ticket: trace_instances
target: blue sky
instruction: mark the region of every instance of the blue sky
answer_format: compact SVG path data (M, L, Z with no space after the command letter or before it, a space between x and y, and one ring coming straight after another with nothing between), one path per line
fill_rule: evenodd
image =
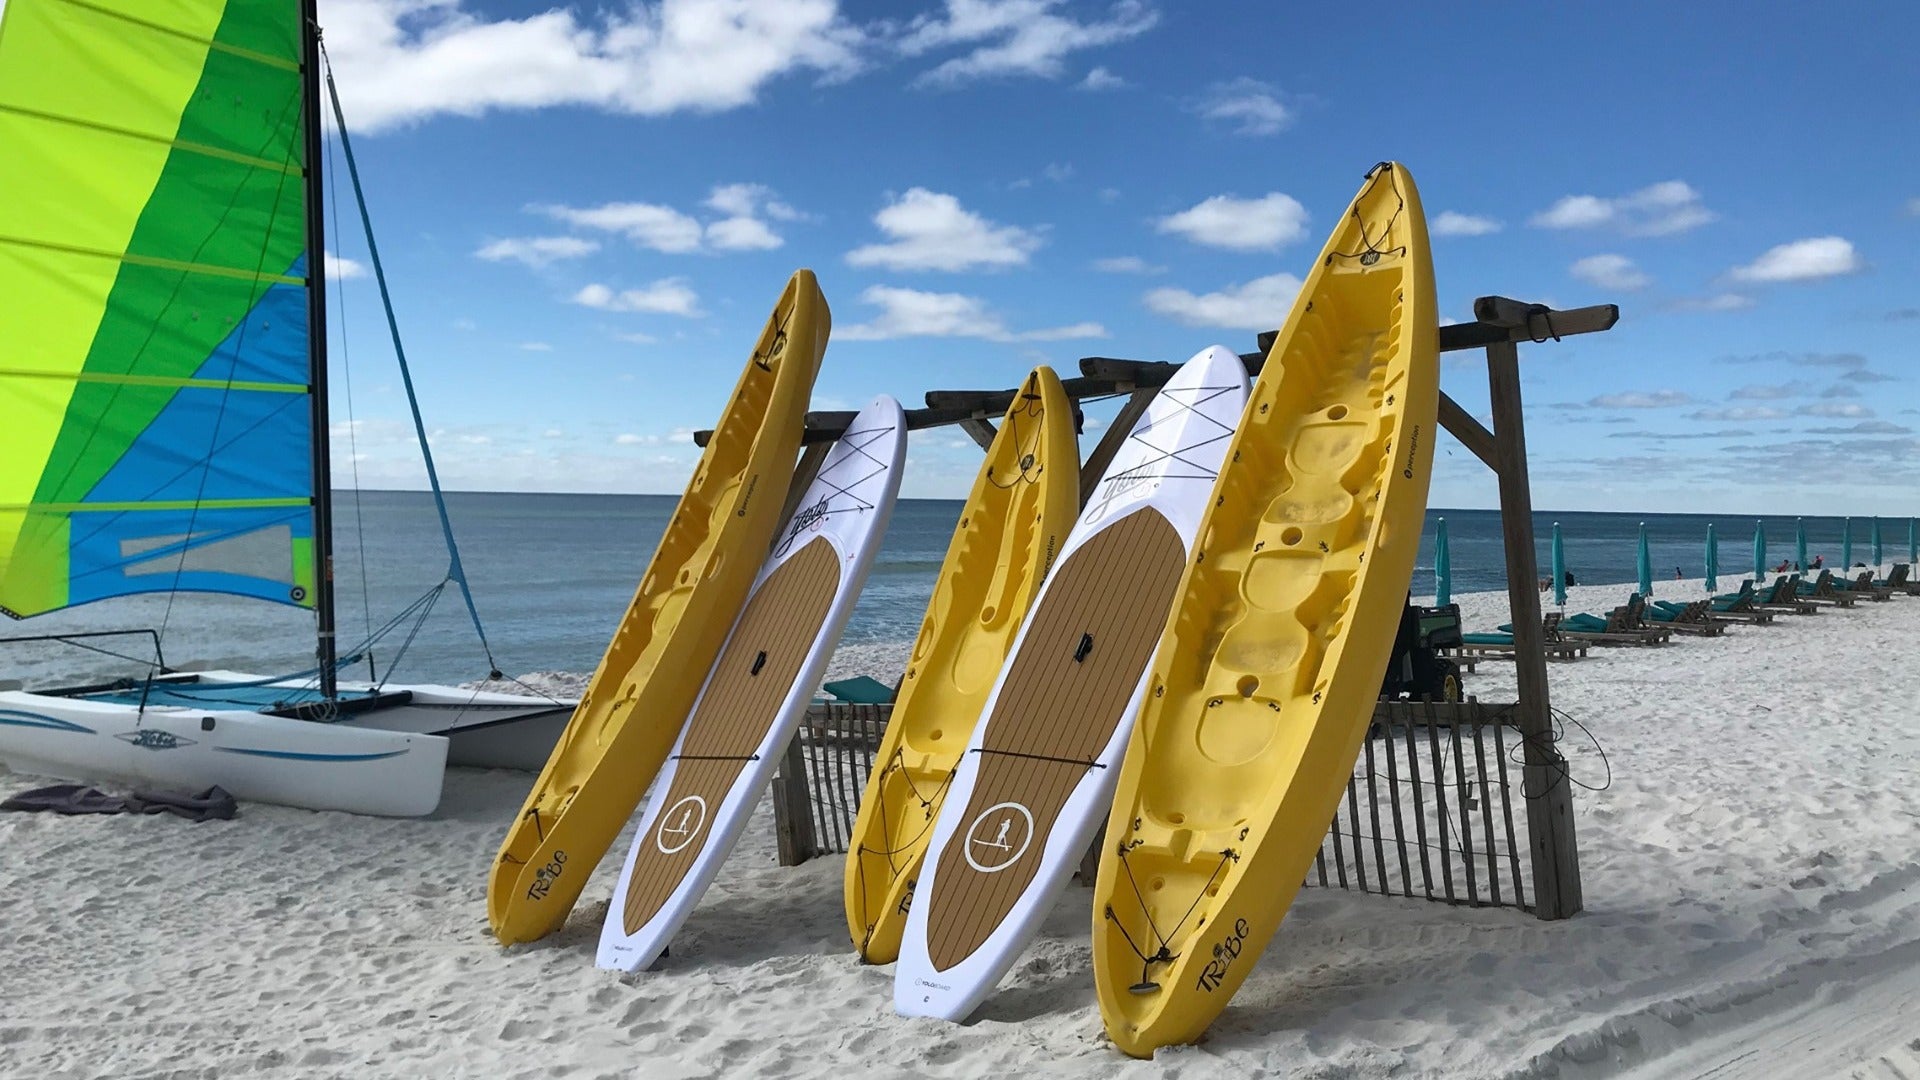
M786 274L803 265L818 272L836 321L814 406L849 408L884 390L914 405L926 389L1009 387L1037 362L1071 375L1085 354L1180 360L1212 342L1249 351L1256 329L1278 325L1326 234L1374 161L1400 159L1419 182L1431 224L1443 315L1467 320L1472 297L1492 292L1567 307L1614 300L1624 313L1613 333L1523 350L1536 504L1545 508L1910 514L1920 507L1920 399L1911 345L1920 333L1920 181L1912 167L1920 101L1915 8L1890 4L1834 12L1804 4L1525 5L1175 3L986 0L904 3L756 0L563 6L460 0L321 0L321 14L442 470L450 486L473 489L678 492L696 456L686 431L711 424ZM418 484L371 279L348 276L335 299L350 327L335 343L338 477L373 487ZM971 441L952 430L915 436L906 495L960 496L980 461ZM1493 478L1447 439L1432 494L1435 505L1492 506ZM1484 365L1449 360L1442 385L1471 411L1485 411ZM343 359L351 356L353 445L346 445ZM351 220L337 250L365 264Z

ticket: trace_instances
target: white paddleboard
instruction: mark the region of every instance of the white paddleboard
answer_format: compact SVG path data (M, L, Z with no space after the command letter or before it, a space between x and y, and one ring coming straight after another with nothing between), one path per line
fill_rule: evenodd
M900 1013L961 1021L987 998L1021 953L1107 817L1121 762L1147 685L1153 654L1234 430L1246 405L1249 385L1243 363L1234 352L1215 346L1192 357L1167 383L1129 434L1070 534L991 691L939 815L910 909L895 976L895 1006Z
M826 456L817 477L805 492L761 570L649 798L608 911L597 954L598 967L630 971L647 968L659 957L709 884L737 840L812 698L870 568L897 497L906 445L904 414L897 400L882 394L861 411Z

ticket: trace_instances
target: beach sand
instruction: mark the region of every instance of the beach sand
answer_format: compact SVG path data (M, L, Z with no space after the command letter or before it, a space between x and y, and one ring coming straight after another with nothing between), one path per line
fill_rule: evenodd
M385 820L247 804L239 820L195 825L165 817L70 818L1 814L0 1074L24 1077L644 1077L918 1075L1444 1077L1726 1076L1731 1077L1920 1076L1920 818L1911 789L1920 769L1919 598L1901 597L1656 648L1607 649L1549 668L1555 705L1590 729L1611 762L1611 786L1574 799L1587 911L1565 922L1323 889L1307 889L1244 988L1201 1045L1165 1049L1151 1062L1124 1059L1104 1039L1090 981L1088 891L1072 885L1000 991L969 1025L897 1018L891 1010L891 968L856 964L842 925L840 858L780 869L766 803L658 970L623 977L594 969L593 949L627 836L597 870L567 928L546 942L503 950L487 934L484 883L499 840L532 780L528 774L451 770L441 810L426 820ZM844 651L835 669L892 677L905 650ZM1607 776L1599 755L1576 731L1563 744L1578 780L1598 786ZM1483 664L1466 688L1486 701L1510 700L1511 665ZM1470 630L1506 621L1504 594L1460 597ZM1604 610L1625 598L1628 585L1574 589L1570 610ZM1665 581L1656 596L1695 599L1700 583ZM0 773L8 792L34 781Z

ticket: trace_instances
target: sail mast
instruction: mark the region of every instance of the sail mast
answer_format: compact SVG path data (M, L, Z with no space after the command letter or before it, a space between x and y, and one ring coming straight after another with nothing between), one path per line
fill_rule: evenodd
M308 305L314 546L314 603L317 619L317 656L321 694L329 701L337 696L330 457L326 335L326 277L323 202L323 151L320 100L319 30L315 0L301 0L303 112L305 159L307 254L309 273Z

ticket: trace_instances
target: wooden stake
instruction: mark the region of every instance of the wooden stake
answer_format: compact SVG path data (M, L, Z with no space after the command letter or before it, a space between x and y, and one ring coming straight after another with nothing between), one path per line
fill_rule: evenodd
M1536 908L1539 918L1553 920L1571 917L1583 908L1571 804L1564 759L1554 744L1542 633L1517 348L1511 341L1487 345L1498 482L1515 650L1519 722L1524 741L1523 791L1526 795Z

